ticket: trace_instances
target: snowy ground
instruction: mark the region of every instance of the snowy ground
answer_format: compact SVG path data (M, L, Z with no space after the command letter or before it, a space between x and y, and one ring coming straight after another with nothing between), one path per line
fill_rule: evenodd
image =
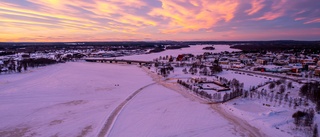
M128 96L136 90L145 85L152 83L152 79L142 72L140 68L133 66L114 65L80 62L70 63L54 65L36 69L31 72L22 74L2 75L0 81L0 136L29 136L33 135L40 136L95 136L113 109Z
M268 136L284 137L289 136L296 136L300 137L305 136L310 136L312 135L307 135L300 130L295 130L296 126L293 124L293 120L292 115L294 113L298 110L303 111L303 109L297 108L298 109L289 108L285 105L277 106L264 106L263 103L265 102L271 104L268 102L255 99L249 100L251 99L243 99L239 99L233 100L223 104L221 108L225 109L228 113L232 113L239 118L241 118L265 133ZM320 123L320 119L316 118L314 123ZM318 115L315 116L318 117Z
M249 90L250 87L265 83L265 82L273 80L277 80L277 78L273 78L265 76L257 75L249 75L251 74L241 72L241 73L229 70L230 71L225 70L222 72L217 74L217 76L226 78L226 79L230 80L235 79L239 80L240 83L244 83L244 88L245 90Z

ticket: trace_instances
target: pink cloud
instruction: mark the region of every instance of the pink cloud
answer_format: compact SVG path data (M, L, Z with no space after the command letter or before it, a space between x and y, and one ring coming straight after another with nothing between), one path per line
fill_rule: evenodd
M296 18L293 20L298 21L306 19L305 17L298 17L300 18Z
M263 4L265 0L252 0L251 3L251 7L252 5L251 9L249 9L245 11L248 15L252 15L258 12L263 8L264 8L265 5Z
M320 18L315 18L317 19L313 19L306 22L304 22L304 24L308 24L315 23L320 23Z
M276 0L278 1L273 1L273 3L271 7L271 11L267 12L262 16L254 19L255 20L272 20L276 19L285 15L285 10L286 12L285 5L286 5L288 1L286 0Z

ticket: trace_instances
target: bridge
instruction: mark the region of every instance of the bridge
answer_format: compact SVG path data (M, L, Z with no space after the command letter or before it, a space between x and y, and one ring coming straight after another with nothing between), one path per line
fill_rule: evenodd
M151 61L147 61L135 60L119 59L103 58L87 58L83 60L86 60L84 61L90 62L94 62L109 63L120 63L135 64L143 65L146 64L151 64L155 62Z

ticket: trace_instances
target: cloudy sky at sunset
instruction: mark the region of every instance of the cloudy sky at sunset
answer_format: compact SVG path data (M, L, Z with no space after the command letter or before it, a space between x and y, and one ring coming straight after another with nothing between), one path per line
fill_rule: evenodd
M320 40L320 4L319 0L0 0L0 42L42 41L120 41L124 40L128 41L173 40L281 40Z

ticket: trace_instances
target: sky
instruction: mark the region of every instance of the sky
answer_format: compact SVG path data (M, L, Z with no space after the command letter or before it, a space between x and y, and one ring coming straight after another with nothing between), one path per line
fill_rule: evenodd
M0 0L0 42L58 42L93 41L154 41L165 40L186 41L207 40L213 41L226 40L226 41L239 40L320 40L320 0Z

